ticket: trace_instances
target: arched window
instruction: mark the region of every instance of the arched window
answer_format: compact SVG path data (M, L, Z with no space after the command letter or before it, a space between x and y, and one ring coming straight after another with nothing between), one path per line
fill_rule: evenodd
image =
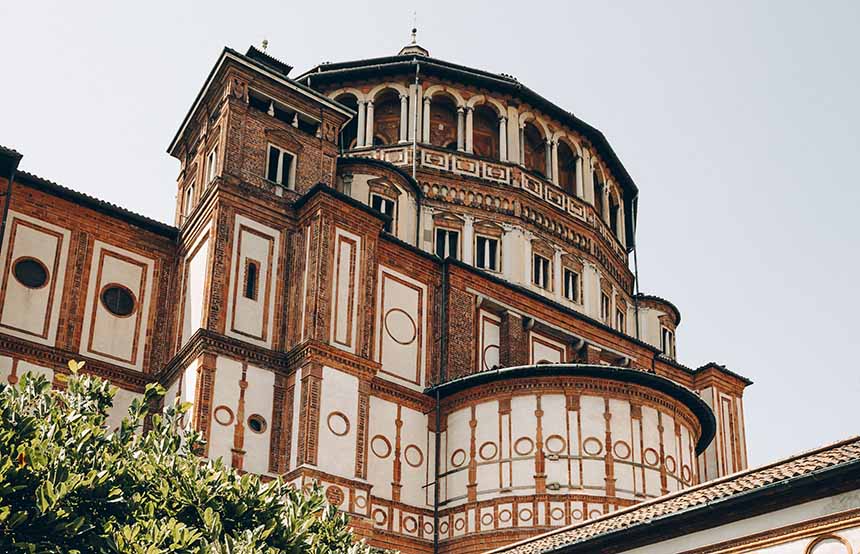
M252 300L256 300L258 291L259 267L258 263L252 260L248 260L246 265L245 278L244 297Z
M600 182L597 172L593 172L592 176L593 180L594 207L598 214L599 218L603 219L603 190L604 186L602 182Z
M449 96L442 94L437 94L432 98L430 116L430 143L437 146L453 150L457 150L457 109L455 101Z
M523 158L525 167L543 176L547 176L546 167L546 151L545 140L536 126L527 122L523 130L523 144L524 154Z
M620 240L619 233L618 218L618 214L620 206L615 194L610 194L609 199L609 225L612 232L614 236Z
M576 166L577 162L577 156L569 145L563 141L559 141L557 149L558 163L558 185L570 195L576 195L577 186L576 182L577 178Z
M358 131L358 116L352 118L342 130L339 139L339 145L342 152L356 147ZM356 97L351 93L342 94L335 98L336 101L348 107L358 113L358 102Z
M478 105L473 112L473 150L476 155L496 160L500 159L498 114L490 107L486 105Z
M400 126L401 104L399 95L396 91L389 89L377 95L374 101L373 129L374 133L373 142L374 146L396 144L399 139Z

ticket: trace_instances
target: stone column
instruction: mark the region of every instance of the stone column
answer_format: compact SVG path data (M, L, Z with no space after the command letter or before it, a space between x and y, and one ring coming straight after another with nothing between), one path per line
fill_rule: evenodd
M583 188L584 184L583 167L584 167L583 160L582 156L577 156L575 163L575 190L576 196L580 198L584 198L584 192Z
M551 288L553 293L556 298L562 299L564 290L563 282L562 263L562 256L563 252L561 249L555 248L552 263L553 264L552 271L552 286Z
M553 146L551 140L545 140L545 172L547 179L555 182L554 178L553 163L553 154L552 156Z
M374 130L374 102L371 100L367 102L366 125L366 132L365 134L366 146L373 146Z
M626 247L626 222L623 196L619 206L617 215L617 219L618 237L622 245Z
M457 107L457 151L464 151L465 141L465 129L464 131L465 123L465 116L463 107Z
M474 108L466 106L465 123L465 149L467 153L473 153L473 116Z
M499 137L500 157L500 161L508 161L508 154L507 127L507 118L503 116L499 118Z
M608 183L605 182L603 186L602 192L603 196L603 208L601 216L606 223L609 224L609 190Z
M463 230L463 244L462 261L468 264L474 265L474 255L473 251L474 237L474 216L468 215L464 215L465 220Z
M361 147L365 146L366 120L366 102L362 101L358 101L358 109L357 138L356 147Z
M423 126L422 141L426 143L430 143L430 120L431 102L431 98L425 97L423 101L424 110L422 124L423 122Z
M524 130L524 126L519 124L517 128L518 138L517 142L518 146L518 157L517 162L522 165L526 164L525 163L525 158L524 145L525 141Z
M399 141L402 143L407 142L408 116L408 96L401 93L400 98L401 105L400 108L400 118Z
M555 185L559 185L559 172L558 149L558 141L555 140L551 142L551 173L550 177L552 181Z

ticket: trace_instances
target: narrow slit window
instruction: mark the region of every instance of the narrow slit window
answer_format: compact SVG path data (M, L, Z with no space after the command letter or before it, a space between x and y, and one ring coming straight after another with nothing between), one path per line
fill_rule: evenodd
M247 262L245 274L244 297L253 300L257 300L258 293L259 271L259 263L249 259Z
M210 152L207 157L206 168L206 185L210 184L214 180L217 173L217 162L218 146L216 145Z
M625 316L624 312L620 309L616 309L616 329L619 331L624 332L626 328L625 321Z
M663 354L670 358L674 359L675 355L675 350L674 333L669 329L665 327L661 327L661 350Z
M604 291L601 294L601 312L600 310L601 319L603 322L608 324L608 322L610 315L610 307L611 303L610 298Z
M191 181L186 190L183 216L189 216L194 206L194 202L195 182Z

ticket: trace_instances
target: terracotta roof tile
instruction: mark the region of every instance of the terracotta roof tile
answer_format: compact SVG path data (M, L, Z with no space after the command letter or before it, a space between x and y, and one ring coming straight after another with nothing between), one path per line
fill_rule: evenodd
M684 511L727 500L735 496L784 481L860 460L860 437L855 437L819 449L803 453L759 468L748 470L636 505L593 520L565 527L490 551L494 554L539 554L590 540L603 535L608 535L647 522L669 517Z

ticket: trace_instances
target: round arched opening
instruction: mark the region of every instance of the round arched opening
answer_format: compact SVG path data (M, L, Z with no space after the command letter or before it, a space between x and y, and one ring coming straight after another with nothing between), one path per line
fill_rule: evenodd
M558 158L558 185L570 195L576 195L576 191L577 187L576 182L577 177L576 170L577 156L571 147L565 141L560 141L558 144L557 154Z
M498 122L499 118L495 110L486 105L478 105L473 112L473 150L476 155L497 160L500 158L499 140L499 126Z
M526 168L535 172L542 176L546 176L546 153L545 140L536 126L530 123L526 123L523 129L523 148L524 152L523 159Z
M449 96L444 94L437 94L432 99L430 117L430 144L451 150L457 150L457 109L455 101Z
M339 146L342 152L356 147L358 131L358 116L352 118L342 130L339 137ZM358 113L358 101L355 95L351 93L345 93L336 97L335 100Z
M374 130L373 145L378 146L395 144L399 141L400 125L400 97L396 90L388 89L377 95L374 101L374 119L373 126Z

